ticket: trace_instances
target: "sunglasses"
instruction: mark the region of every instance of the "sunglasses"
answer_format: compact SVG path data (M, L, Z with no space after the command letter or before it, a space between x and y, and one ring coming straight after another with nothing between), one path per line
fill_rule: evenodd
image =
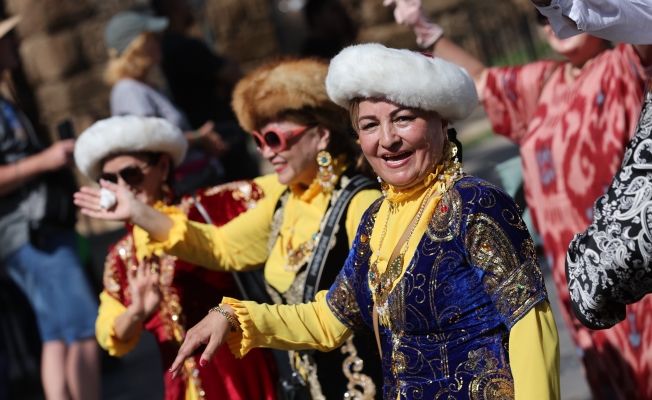
M262 153L265 147L269 147L275 153L281 152L287 148L287 142L291 139L303 133L311 127L300 127L293 130L284 132L276 128L272 128L263 133L256 131L252 132L255 143L258 151Z
M113 173L102 173L98 179L98 183L101 179L117 184L118 182L118 175L122 178L125 183L132 187L140 185L143 181L145 176L142 168L137 166L131 166L121 169L117 174Z

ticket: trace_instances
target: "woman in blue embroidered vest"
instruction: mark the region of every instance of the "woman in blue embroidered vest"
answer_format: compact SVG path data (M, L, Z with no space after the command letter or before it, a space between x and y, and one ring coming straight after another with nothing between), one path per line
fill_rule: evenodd
M464 119L478 103L474 83L465 71L443 60L404 50L388 49L375 43L346 48L331 63L325 85L332 100L350 111L364 155L384 182L386 195L374 203L362 217L352 250L331 290L318 293L313 303L290 306L271 306L225 298L219 308L190 330L171 370L176 373L183 359L202 343L208 344L202 356L209 361L218 347L226 341L234 354L243 356L254 347L331 350L337 347L353 332L365 325L373 328L382 357L385 399L559 399L559 358L557 333L531 238L512 199L500 189L464 173L456 157L457 149L445 134L450 120ZM151 223L145 228L163 239L167 234ZM160 226L168 228L174 224L161 219ZM194 234L190 225L184 235Z

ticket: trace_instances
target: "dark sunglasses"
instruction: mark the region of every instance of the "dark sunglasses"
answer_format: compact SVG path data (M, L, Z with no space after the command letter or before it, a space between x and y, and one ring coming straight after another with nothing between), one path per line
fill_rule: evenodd
M118 183L118 175L122 178L124 182L131 186L138 186L143 182L144 178L144 173L142 168L137 166L130 166L122 169L117 174L113 173L103 173L99 176L98 181L102 179L116 184Z
M252 134L258 151L262 153L262 152L266 146L276 153L283 151L287 148L287 142L291 139L303 133L311 127L300 127L290 131L281 131L280 129L272 128L263 133L257 131L253 131Z

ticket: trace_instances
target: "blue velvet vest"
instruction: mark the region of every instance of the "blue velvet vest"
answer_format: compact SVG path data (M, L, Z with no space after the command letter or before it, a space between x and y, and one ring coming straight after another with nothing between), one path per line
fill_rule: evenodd
M393 289L388 299L391 327L380 326L384 383L384 398L388 400L404 399L513 399L513 380L509 362L508 342L510 330L516 322L537 304L548 299L533 243L513 199L498 188L474 177L467 176L457 181L442 198L430 219L429 224L405 273ZM371 251L369 243L377 212L383 199L379 199L365 214L345 266L327 295L328 306L343 324L354 330L365 324L372 326L373 300L368 279Z

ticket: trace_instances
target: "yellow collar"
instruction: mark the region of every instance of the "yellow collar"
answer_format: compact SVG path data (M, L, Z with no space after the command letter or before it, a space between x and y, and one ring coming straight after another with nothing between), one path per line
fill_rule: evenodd
M433 183L440 186L434 189L443 191L445 188L445 184L451 176L445 174L445 178L443 181L438 179L441 171L443 170L443 165L438 165L433 173L430 173L425 179L406 189L397 189L390 185L387 191L386 199L391 203L398 204L410 200L419 198Z
M294 195L298 196L301 201L309 202L322 192L323 188L317 176L312 182L307 189L302 189L300 184L290 185L290 189ZM332 160L333 173L337 178L334 184L334 186L347 168L346 155L343 154Z

